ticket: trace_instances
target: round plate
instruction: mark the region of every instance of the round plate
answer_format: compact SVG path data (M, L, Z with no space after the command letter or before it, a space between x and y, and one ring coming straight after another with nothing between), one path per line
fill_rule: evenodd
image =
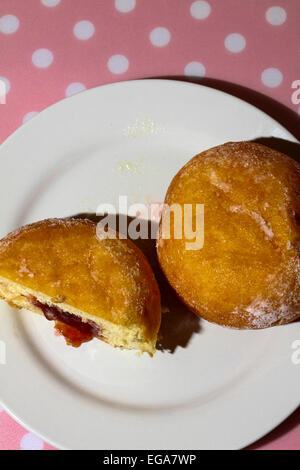
M299 336L299 323L260 331L234 331L216 326L199 319L171 298L171 313L164 313L163 328L165 337L155 357L114 349L97 339L77 349L67 347L62 337L55 336L52 324L32 312L14 310L4 303L0 304L0 339L6 346L6 365L0 365L0 399L8 411L23 424L61 449L238 449L254 441L277 425L299 405L300 374L292 359L292 344ZM95 212L100 203L117 204L119 195L127 195L129 204L162 201L172 177L193 155L213 146L229 141L247 140L270 136L293 140L292 136L276 122L257 109L229 95L203 86L164 80L144 80L114 84L93 89L55 104L24 125L3 144L0 150L1 237L23 224L50 217L61 217Z

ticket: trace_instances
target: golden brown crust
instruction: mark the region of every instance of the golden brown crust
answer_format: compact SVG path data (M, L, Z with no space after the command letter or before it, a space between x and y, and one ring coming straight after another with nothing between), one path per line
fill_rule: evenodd
M205 204L204 247L197 251L187 251L185 247L186 240L162 239L161 228L158 243L158 255L161 266L170 283L190 309L207 320L227 327L257 329L290 322L300 317L300 230L299 225L300 203L300 167L298 163L286 156L265 146L249 142L237 142L215 147L196 156L179 171L169 186L165 200L166 204ZM175 226L171 223L171 236Z
M161 311L159 289L151 268L143 254L130 240L120 239L111 239L99 240L96 235L96 223L88 220L76 219L49 219L20 228L0 241L0 276L34 291L41 292L50 298L62 302L91 315L125 327L137 327L143 330L145 340L153 341L156 337L160 324Z

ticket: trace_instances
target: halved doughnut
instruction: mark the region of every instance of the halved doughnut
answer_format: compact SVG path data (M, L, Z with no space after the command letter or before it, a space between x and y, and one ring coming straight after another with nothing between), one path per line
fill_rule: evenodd
M142 253L130 240L118 238L100 240L96 235L96 223L88 220L72 219L49 219L19 228L0 241L0 296L12 305L19 308L23 307L44 315L50 320L55 320L57 328L65 336L68 343L78 346L85 341L97 337L112 345L127 349L137 349L153 354L161 321L161 310L159 289L150 265Z

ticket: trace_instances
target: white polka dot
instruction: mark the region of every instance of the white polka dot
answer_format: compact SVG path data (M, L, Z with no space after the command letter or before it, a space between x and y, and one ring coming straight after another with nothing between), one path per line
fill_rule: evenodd
M4 96L5 95L9 92L11 87L10 83L8 79L4 77L0 77L0 96Z
M68 97L86 90L86 86L79 82L74 82L70 84L69 84L67 88L65 93L67 97Z
M268 9L265 16L267 21L272 25L276 26L281 25L286 21L287 15L285 10L281 7L277 6L273 6Z
M164 27L158 27L154 29L153 29L150 34L150 40L153 45L158 47L162 47L167 45L170 41L171 37L171 35L168 29Z
M87 20L83 20L76 23L73 30L74 34L78 39L82 40L86 40L90 39L93 35L95 31L95 27L94 27L93 23Z
M123 13L126 13L134 9L136 5L136 0L115 0L115 8L119 11Z
M282 75L281 71L275 68L269 68L267 69L266 69L262 72L261 79L264 85L268 87L274 88L280 85L283 79L283 75Z
M47 49L38 49L33 53L32 57L32 61L35 66L39 68L46 68L50 66L52 64L53 60L53 55L51 51Z
M26 433L22 438L20 442L20 446L21 450L42 450L44 446L43 440L35 435L31 433Z
M115 74L121 74L126 72L129 66L129 62L127 58L125 56L121 55L114 55L109 58L109 59L107 64L110 71Z
M24 123L28 121L32 118L38 114L38 112L36 111L32 111L30 112L29 112L25 115L23 119L23 123Z
M184 73L187 76L193 76L200 77L205 76L206 72L206 68L205 67L202 63L194 61L189 63L185 66Z
M210 15L211 11L211 7L209 3L205 1L201 0L192 3L190 10L191 15L196 19L200 19L201 20L205 19Z
M238 33L233 33L228 35L225 39L225 46L227 50L233 53L238 53L242 51L245 47L246 46L246 42L245 37Z
M53 7L57 6L60 2L60 0L41 0L41 2L44 6L49 7Z
M16 32L19 27L19 20L16 16L12 15L5 15L0 18L0 31L5 34L12 34Z

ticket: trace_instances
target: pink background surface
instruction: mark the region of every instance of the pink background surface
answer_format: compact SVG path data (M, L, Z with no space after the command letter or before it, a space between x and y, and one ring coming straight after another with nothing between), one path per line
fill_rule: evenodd
M300 105L291 101L293 80L300 80L299 48L300 44L300 0L211 0L204 1L181 0L0 0L0 76L7 84L6 105L0 103L1 124L0 129L0 142L4 141L9 135L34 113L38 112L78 90L116 81L147 77L167 76L188 79L196 75L202 83L227 91L248 101L269 113L291 131L296 137L300 138ZM51 449L49 445L23 428L5 413L0 406L0 449ZM263 449L300 449L300 409L282 425L250 448Z

